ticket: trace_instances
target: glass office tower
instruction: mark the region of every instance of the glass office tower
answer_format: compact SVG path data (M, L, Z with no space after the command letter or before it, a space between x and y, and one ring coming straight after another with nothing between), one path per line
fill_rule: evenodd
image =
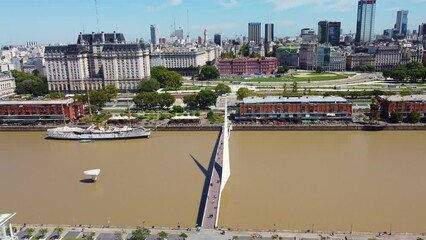
M358 3L357 27L357 28L355 40L356 43L368 43L372 41L373 41L374 33L375 14L376 6L376 0L359 0Z

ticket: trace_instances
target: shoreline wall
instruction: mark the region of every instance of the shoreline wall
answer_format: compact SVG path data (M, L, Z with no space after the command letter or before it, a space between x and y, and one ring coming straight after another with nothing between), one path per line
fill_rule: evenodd
M232 131L383 131L411 131L426 130L426 124L399 124L377 125L363 125L359 124L339 125L298 125L232 125ZM156 127L152 126L147 126L153 131L221 131L223 125L205 125L201 126L189 125L188 126L183 125L179 126L160 126ZM0 126L0 132L44 132L48 129L56 127L54 126Z

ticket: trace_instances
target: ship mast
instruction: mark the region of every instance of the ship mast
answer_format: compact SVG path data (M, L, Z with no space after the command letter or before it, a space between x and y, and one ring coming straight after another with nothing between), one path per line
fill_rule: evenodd
M62 112L63 116L64 126L66 126L66 117L63 104L61 104Z
M126 88L127 96L127 113L129 125L130 128L132 128L131 118L130 111L129 97L128 88Z
M90 95L87 89L87 86L86 88L86 92L88 104L89 110L90 120L92 126L93 124L93 117L91 108L90 99Z

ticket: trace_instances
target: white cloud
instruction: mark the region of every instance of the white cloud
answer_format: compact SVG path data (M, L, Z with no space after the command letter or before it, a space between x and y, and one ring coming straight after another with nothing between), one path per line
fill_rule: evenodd
M169 4L170 4L174 6L180 5L183 1L184 0L169 0Z
M310 5L314 7L318 8L322 10L345 11L347 11L351 9L356 5L356 1L352 0L263 0L264 2L269 3L275 5L275 10L278 11L282 11L287 10L293 8L305 6Z
M234 8L238 6L239 6L239 4L238 0L218 0L218 2L222 7L227 8Z

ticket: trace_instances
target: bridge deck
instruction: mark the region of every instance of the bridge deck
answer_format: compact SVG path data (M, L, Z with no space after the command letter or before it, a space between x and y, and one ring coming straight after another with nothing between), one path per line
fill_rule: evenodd
M221 175L223 160L223 150L224 136L224 132L222 131L219 144L215 156L215 161L208 191L207 199L205 203L204 214L202 224L203 228L211 229L215 228L216 221L218 214L218 207L220 200L219 201L220 195L221 179Z

